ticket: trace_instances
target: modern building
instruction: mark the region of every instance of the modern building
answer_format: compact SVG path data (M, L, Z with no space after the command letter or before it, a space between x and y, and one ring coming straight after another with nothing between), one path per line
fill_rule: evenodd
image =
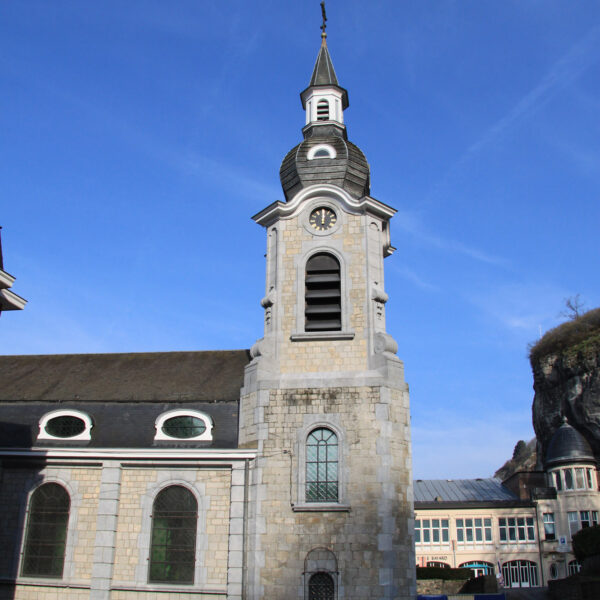
M181 599L405 599L415 597L415 575L409 408L408 390L394 340L386 331L383 259L392 253L389 222L396 210L369 196L369 166L363 152L348 139L344 118L349 93L338 84L324 34L309 86L300 95L306 115L302 141L285 156L280 173L285 200L272 203L253 218L265 230L267 241L264 335L250 350L137 354L14 356L0 357L0 598L57 598L105 600Z
M2 241L0 235L0 315L2 311L15 310L22 310L25 306L27 302L26 300L17 295L9 289L14 284L15 278L4 270L2 247Z
M599 525L600 499L596 463L591 447L581 433L567 423L565 419L551 439L545 458L543 471L518 472L502 483L496 479L415 481L415 540L417 564L421 566L469 567L477 574L501 574L505 587L529 587L545 585L552 579L563 578L581 569L572 551L571 537L583 527Z

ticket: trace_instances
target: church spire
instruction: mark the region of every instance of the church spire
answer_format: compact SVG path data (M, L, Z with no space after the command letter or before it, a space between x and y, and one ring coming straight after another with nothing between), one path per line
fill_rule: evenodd
M301 94L302 105L306 112L306 125L316 124L320 122L332 122L343 126L343 112L349 105L347 91L339 85L327 45L326 21L327 21L324 2L321 2L322 15L323 19L321 27L321 45L312 74L309 85Z

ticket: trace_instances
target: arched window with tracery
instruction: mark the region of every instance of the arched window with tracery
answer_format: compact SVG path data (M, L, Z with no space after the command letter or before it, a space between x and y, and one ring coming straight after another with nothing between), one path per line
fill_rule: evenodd
M338 470L339 459L337 435L329 428L322 427L313 430L308 436L306 442L306 502L338 502L339 493Z
M158 493L153 503L149 577L149 582L165 582L187 584L194 584L197 518L198 514L198 503L191 491L181 485L174 485L164 489Z
M29 504L23 558L21 572L23 576L61 578L63 573L70 505L70 498L68 492L60 485L56 483L47 483L38 487L31 496Z
M338 331L342 330L341 311L341 282L340 263L335 257L328 253L319 253L312 256L306 263L305 286L305 330L309 332L330 331Z

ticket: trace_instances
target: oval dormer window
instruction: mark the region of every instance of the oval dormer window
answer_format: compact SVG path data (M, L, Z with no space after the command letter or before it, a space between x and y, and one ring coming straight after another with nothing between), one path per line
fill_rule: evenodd
M79 435L85 431L87 424L79 417L68 415L51 418L47 423L45 428L47 433L55 437L64 438L70 438Z
M200 436L205 432L206 428L205 422L197 417L191 416L179 416L175 417L171 417L164 422L162 428L163 432L172 437L179 439L187 439Z
M38 439L55 440L90 440L92 424L90 417L86 414L82 412L73 410L59 410L46 414L40 421L40 429Z
M335 149L331 146L327 144L321 144L311 148L308 152L307 157L308 160L328 158L328 159L332 159L336 157L336 153Z
M212 436L211 431L213 426L212 421L209 416L197 411L183 410L174 410L160 415L156 421L156 440L174 440L201 441L212 440Z

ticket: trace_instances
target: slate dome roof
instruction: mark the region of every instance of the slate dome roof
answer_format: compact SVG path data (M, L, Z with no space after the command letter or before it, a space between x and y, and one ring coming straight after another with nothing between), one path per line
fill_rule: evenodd
M353 197L360 198L370 193L370 172L368 163L364 154L358 147L341 136L333 134L329 135L320 135L317 131L296 146L285 156L280 169L280 180L287 201L291 200L300 190L311 185L324 183L336 185L344 189ZM309 149L322 144L333 147L336 153L336 158L317 158L308 160Z
M564 419L563 423L555 432L550 440L546 454L545 461L546 468L568 463L583 462L594 462L595 460L591 447L584 437Z

